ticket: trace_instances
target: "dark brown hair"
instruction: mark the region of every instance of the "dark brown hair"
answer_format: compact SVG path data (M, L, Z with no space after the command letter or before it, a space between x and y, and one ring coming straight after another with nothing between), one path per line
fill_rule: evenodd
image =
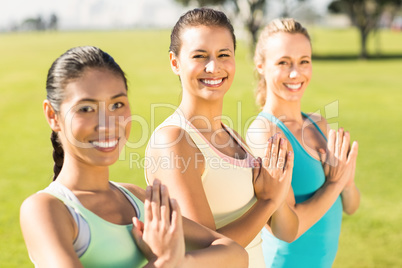
M127 81L124 73L120 67L109 54L96 47L88 46L80 47L71 48L54 61L48 72L46 85L47 97L52 107L56 113L60 112L60 106L65 97L64 90L67 84L73 80L81 77L86 70L90 68L100 68L106 69L121 77L123 80L127 90ZM53 180L55 180L60 172L64 161L64 152L56 132L52 131L51 137L51 141L54 149L53 153L54 165L54 175Z

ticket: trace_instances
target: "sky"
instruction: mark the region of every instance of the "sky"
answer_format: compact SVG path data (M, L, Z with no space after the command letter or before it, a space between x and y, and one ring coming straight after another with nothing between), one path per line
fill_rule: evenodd
M59 17L59 28L64 29L90 28L95 29L119 28L146 27L162 27L169 28L174 25L179 16L185 12L188 8L182 7L172 0L11 0L0 0L0 30L20 23L27 18L34 18L41 14L46 21L53 12ZM325 10L325 5L331 0L312 0L316 8L320 11Z
M170 27L185 10L171 0L11 0L0 0L0 28L20 22L27 18L35 18L40 14L47 20L53 12L58 15L60 28L108 28L129 27L134 25L141 26L145 26L149 25Z

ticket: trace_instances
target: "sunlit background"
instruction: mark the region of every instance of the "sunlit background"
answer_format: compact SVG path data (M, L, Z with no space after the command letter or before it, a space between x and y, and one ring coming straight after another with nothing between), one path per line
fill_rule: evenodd
M180 14L189 8L182 6L173 0L37 0L33 1L25 0L16 0L12 1L0 0L0 30L4 31L24 29L23 24L32 19L42 18L43 22L49 22L52 15L56 15L58 19L58 26L60 30L83 29L107 29L156 27L171 27L175 22ZM326 13L328 4L331 0L314 0L303 3L294 4L292 1L272 0L266 5L267 13L267 18L278 16L283 12L284 6L284 2L288 2L292 13L302 13L307 10L318 17L324 17ZM291 5L296 5L296 8Z
M340 126L350 131L352 139L359 140L359 152L356 175L356 183L362 194L361 206L355 215L343 217L339 249L333 268L402 268L402 206L401 189L402 109L402 0L226 0L226 4L216 7L228 14L235 26L236 35L239 41L236 53L236 75L232 87L225 97L223 115L232 120L234 129L244 136L249 123L258 112L253 92L256 85L250 35L244 23L250 13L247 3L265 2L263 9L255 13L256 22L262 27L271 19L282 16L294 17L307 27L312 38L313 54L313 78L303 98L302 109L306 112L321 112L332 126ZM46 73L52 61L72 46L89 45L98 46L113 56L127 74L129 85L129 97L133 115L142 120L133 123L130 139L131 144L142 141L141 145L134 148L126 147L117 163L112 166L110 175L113 180L145 185L143 167L136 161L143 158L146 142L155 127L174 110L161 108L165 104L171 107L178 104L180 97L180 82L169 68L168 53L170 29L182 13L197 6L196 2L209 0L191 0L188 6L180 4L188 0L0 0L0 267L33 267L29 259L19 227L19 207L25 198L48 185L51 181L53 164L52 149L49 139L50 131L43 115L41 104L46 95L45 90ZM371 21L365 50L362 54L361 30L345 9L349 3L364 3L366 14L360 22ZM240 5L240 12L235 11L233 1ZM387 3L383 8L377 3Z

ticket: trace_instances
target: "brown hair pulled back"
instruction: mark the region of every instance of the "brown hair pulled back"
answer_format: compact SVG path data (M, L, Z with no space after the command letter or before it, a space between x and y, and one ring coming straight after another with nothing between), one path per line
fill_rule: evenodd
M121 76L127 89L127 81L124 73L120 67L109 54L96 47L88 46L80 47L71 48L54 61L48 72L46 85L47 99L56 113L60 113L60 108L65 96L64 91L67 84L73 80L80 78L87 69L92 68L97 68L109 70L115 74ZM62 145L59 140L57 132L52 131L51 137L51 141L54 149L53 153L54 165L54 175L53 180L55 180L59 174L63 165L64 159L64 153Z
M170 36L171 40L169 51L173 52L177 57L180 53L181 46L182 44L181 39L181 35L183 30L189 27L204 26L213 26L226 28L231 34L233 41L234 45L234 49L236 49L236 38L234 33L234 29L230 21L227 17L223 12L208 8L197 8L187 12L181 16L173 28Z
M254 58L255 65L264 64L265 60L265 56L268 49L267 44L267 40L272 36L277 33L287 33L294 34L298 33L302 34L307 37L309 41L311 40L309 35L306 29L298 22L292 18L279 18L271 21L262 31L259 37L256 47ZM259 79L256 91L256 102L262 109L266 102L267 93L266 82L265 78L263 74L258 74Z

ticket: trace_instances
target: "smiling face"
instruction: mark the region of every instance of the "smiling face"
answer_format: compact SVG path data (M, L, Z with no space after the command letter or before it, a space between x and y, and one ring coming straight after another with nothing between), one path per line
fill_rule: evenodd
M65 88L65 98L61 104L58 116L59 137L62 143L65 153L71 156L78 161L93 165L104 166L110 165L117 161L120 151L128 138L131 125L130 120L130 111L125 84L121 77L106 69L102 69L88 68L80 78L70 81Z
M265 61L262 63L257 65L258 72L265 77L267 89L267 98L279 98L286 101L300 101L304 92L310 81L312 73L311 54L311 43L305 35L298 33L293 34L289 33L280 32L272 35L266 40Z
M222 99L224 95L229 89L233 81L235 72L234 45L232 35L226 28L214 26L197 26L191 27L184 30L181 35L181 47L180 54L176 55L170 51L170 60L172 69L177 76L179 74L183 89L183 97L189 96L195 98L210 100Z

